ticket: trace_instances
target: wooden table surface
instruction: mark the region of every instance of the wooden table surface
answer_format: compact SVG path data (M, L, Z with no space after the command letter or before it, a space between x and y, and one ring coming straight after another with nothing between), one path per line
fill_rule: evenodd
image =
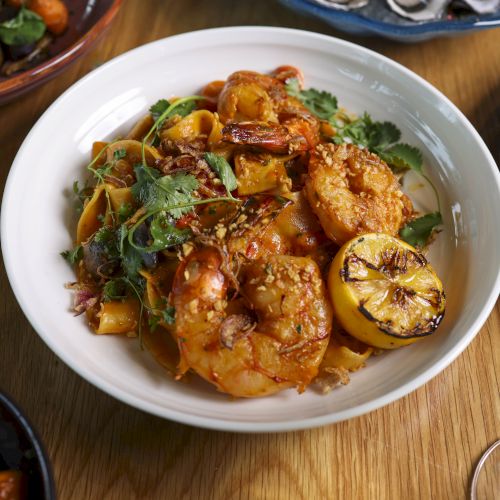
M0 307L0 389L10 393L27 412L45 443L52 462L60 499L210 499L460 499L466 497L472 469L483 451L500 436L500 366L499 303L471 345L454 363L422 388L388 406L356 419L322 428L285 434L245 435L202 430L163 420L126 406L87 383L66 366L41 341L23 315L11 291L2 265L0 280L2 301ZM500 165L500 29L410 45L377 39L346 37L321 22L301 17L269 0L240 1L220 0L203 1L189 0L128 0L110 31L97 47L55 80L0 109L0 171L2 191L13 156L33 124L54 99L79 78L103 62L131 48L168 35L210 27L233 25L276 25L316 31L352 40L398 61L432 83L456 104L476 127ZM488 475L489 491L500 493L498 473Z

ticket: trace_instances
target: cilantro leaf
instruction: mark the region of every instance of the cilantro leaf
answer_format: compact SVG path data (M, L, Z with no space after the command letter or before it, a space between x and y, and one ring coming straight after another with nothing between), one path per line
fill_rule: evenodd
M121 224L122 223L129 219L133 214L134 213L134 209L130 203L122 203L116 212L118 216L118 220Z
M411 169L421 174L423 173L422 168L422 153L416 148L407 144L401 143L390 147L383 152L383 159L392 166L398 169Z
M429 240L433 231L438 225L442 224L442 217L440 212L432 212L416 219L406 224L399 232L400 237L410 245L421 248L425 246Z
M337 135L332 138L333 142L340 144L344 142L351 142L360 146L366 147L372 152L378 155L391 166L394 170L412 169L422 174L422 154L417 148L403 143L397 143L401 137L401 132L392 122L374 122L368 113L364 113L363 116L342 126L337 126Z
M124 148L120 148L120 149L114 151L113 154L113 158L116 160L122 159L126 157L127 153L125 149Z
M190 212L192 210L192 206L177 208L169 208L169 206L180 204L187 204L196 200L191 195L193 191L197 189L199 184L196 178L188 174L180 173L178 174L165 176L160 178L157 182L157 184L163 193L164 199L161 206L164 207L167 212L175 218L180 218L182 214Z
M337 129L336 143L349 142L368 148L369 150L378 154L383 151L390 145L398 141L402 135L400 131L392 122L374 122L371 118L369 114L365 112L362 116L341 126L333 122Z
M154 121L158 120L163 113L167 110L170 105L170 103L165 99L160 99L154 104L149 108L149 110L152 116Z
M0 23L0 40L5 44L11 46L32 44L41 39L45 32L46 26L44 22L40 16L34 12L23 7L21 8L15 17Z
M321 119L328 120L331 116L335 114L338 108L338 105L336 97L325 91L318 91L314 89L301 91L301 95L300 99L307 108Z
M158 214L153 219L150 226L150 230L153 241L149 247L144 248L144 251L149 253L158 251L186 242L191 236L191 231L188 229L178 229L167 220L165 216Z
M338 105L337 98L328 92L326 91L319 91L313 88L306 90L300 90L300 86L298 81L295 77L287 81L286 90L289 95L298 99L314 114L319 118L325 120L329 120L338 111Z
M196 106L196 102L194 101L187 101L178 105L173 109L172 114L173 115L179 115L183 117L187 116L188 115L193 111L195 110Z
M168 118L175 115L179 115L184 117L191 113L196 107L196 103L193 101L188 101L180 104L173 109L171 113L168 113L159 124L157 128L161 128L162 123ZM171 103L165 99L160 99L154 104L149 108L149 110L155 122L165 113L172 103Z
M143 165L139 165L134 168L137 181L131 188L134 198L141 203L148 212L157 212L163 210L167 211L170 215L177 219L185 213L192 211L192 206L181 207L177 208L170 207L181 204L188 204L196 199L191 196L192 192L199 186L197 179L193 175L183 174L169 175L161 177L158 170Z
M154 332L156 329L159 323L160 319L160 317L154 314L150 314L148 317L148 325L150 329L151 332Z
M92 197L93 189L85 184L83 188L80 188L78 180L75 180L73 184L73 192L76 196L75 205L75 210L78 215L82 213L84 206L86 200Z
M127 282L121 278L111 279L112 280L107 281L103 288L103 301L108 302L114 300L118 300L126 298L128 295L127 293L128 289Z
M395 143L401 139L401 131L391 122L384 121L386 122L371 122L369 127L368 136L368 143L367 145L369 149L384 149L388 146ZM368 116L365 112L366 117Z
M171 306L168 306L163 309L150 309L151 313L148 318L148 324L152 332L157 328L160 321L162 321L167 324L171 325L175 323L175 307ZM159 311L160 315L157 315Z
M104 165L95 169L90 169L100 184L105 182L105 177L111 175L113 167L113 164L109 163L105 163Z
M125 225L121 225L119 231L119 251L123 270L128 278L135 283L140 283L141 279L139 272L142 266L143 261L141 253L130 244L127 238L128 236L128 231Z
M289 95L298 99L311 111L321 119L328 120L336 129L336 134L331 140L338 145L347 141L366 148L378 155L392 167L397 170L410 168L422 174L422 155L418 149L406 144L397 144L401 137L401 132L396 125L387 121L381 122L373 121L369 114L365 112L361 117L351 121L349 119L339 122L335 115L338 110L337 98L326 91L319 91L313 88L306 90L300 90L300 85L298 79L294 78L287 81L286 90Z
M107 225L103 226L97 230L93 237L94 242L102 244L107 247L108 254L113 254L117 253L117 245L116 232L111 226Z
M228 195L231 195L231 191L237 189L237 179L230 165L223 156L218 155L214 153L208 152L203 156L211 168L216 172L223 184L226 188Z
M63 251L60 255L68 261L71 265L75 265L78 262L83 258L83 249L82 245L78 245L71 250Z
M175 322L175 314L176 312L175 307L171 306L167 306L162 312L162 318L164 322L170 325L174 324Z
M337 134L336 138L339 143L346 142L350 142L367 147L369 142L374 142L369 139L372 132L373 123L370 116L364 112L363 116L353 121L346 124L342 127L337 127ZM349 141L345 141L346 137Z

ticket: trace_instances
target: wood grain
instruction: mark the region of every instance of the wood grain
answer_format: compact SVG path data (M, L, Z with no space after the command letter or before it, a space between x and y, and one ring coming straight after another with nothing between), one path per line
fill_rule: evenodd
M500 304L496 307L481 332L457 360L425 386L393 404L356 419L318 429L285 434L242 435L196 429L150 416L122 404L85 382L56 358L37 336L18 307L2 268L0 274L1 308L0 388L11 394L26 411L38 429L51 457L60 499L329 499L465 499L473 467L487 446L500 437ZM316 31L350 39L398 61L431 82L454 102L474 124L489 146L496 159L500 161L500 30L409 45L376 39L346 37L321 22L297 16L279 4L265 0L233 2L229 0L196 1L152 0L129 0L105 39L91 52L61 76L19 100L0 108L0 183L2 187L16 151L38 117L57 96L95 66L135 46L176 33L216 26L254 24L286 26ZM499 478L493 467L483 480L481 491L493 492Z

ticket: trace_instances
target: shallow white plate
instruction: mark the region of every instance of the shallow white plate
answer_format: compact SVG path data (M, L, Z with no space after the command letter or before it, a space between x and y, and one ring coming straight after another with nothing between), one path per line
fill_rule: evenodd
M49 108L33 128L18 153L7 181L2 208L1 237L6 267L15 294L28 319L50 348L80 375L114 397L153 414L189 424L225 430L248 431L279 431L319 426L360 415L404 396L440 372L467 346L487 318L498 295L500 280L500 180L494 161L476 131L463 116L441 93L405 68L362 47L321 35L286 29L253 27L209 30L177 36L140 47L105 64L74 85ZM58 253L72 246L75 224L69 194L73 180L83 178L93 140L109 139L126 131L157 98L192 94L210 80L223 79L238 68L268 71L285 63L303 68L307 85L336 93L342 105L355 112L369 111L375 119L393 121L401 128L404 140L423 149L427 172L440 190L445 225L429 256L444 281L448 299L446 318L435 335L415 345L370 360L366 369L353 374L351 384L324 396L310 388L302 396L291 390L259 400L232 400L201 381L189 385L172 381L135 340L92 335L82 316L75 318L70 310L71 298L63 283L74 280L73 272ZM413 179L408 179L405 187L423 210L435 210L434 198Z

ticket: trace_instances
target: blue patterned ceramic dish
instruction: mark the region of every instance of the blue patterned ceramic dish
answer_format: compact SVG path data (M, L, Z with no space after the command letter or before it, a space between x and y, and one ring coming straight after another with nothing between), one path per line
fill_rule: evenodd
M306 0L279 0L285 5L301 13L320 18L338 30L352 34L361 35L376 35L400 41L412 42L430 39L434 37L454 35L500 26L500 11L493 14L484 15L472 14L453 19L440 19L432 21L418 23L402 18L390 10L384 0L374 0L364 7L349 11L343 11L322 6Z

